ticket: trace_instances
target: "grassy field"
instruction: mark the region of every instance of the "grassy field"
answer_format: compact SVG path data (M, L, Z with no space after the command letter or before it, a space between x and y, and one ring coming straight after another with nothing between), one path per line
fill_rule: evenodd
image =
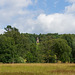
M51 64L47 63L41 64L43 63L39 64L41 63L33 63L35 64L29 63L31 64L0 64L0 75L75 75L75 64Z

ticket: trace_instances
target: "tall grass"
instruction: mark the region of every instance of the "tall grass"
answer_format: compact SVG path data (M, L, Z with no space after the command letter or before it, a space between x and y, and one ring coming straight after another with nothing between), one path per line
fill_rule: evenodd
M35 64L31 63L29 64L0 64L0 75L75 75L75 64L55 64L43 63L45 64L39 63L33 63Z

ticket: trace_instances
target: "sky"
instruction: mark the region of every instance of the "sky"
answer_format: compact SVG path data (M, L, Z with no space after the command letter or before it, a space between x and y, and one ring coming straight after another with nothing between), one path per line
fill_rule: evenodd
M67 34L71 33L69 34L75 34L75 0L0 0L0 34L3 34L5 30L3 29L6 27L8 26L6 25L11 25L13 27L17 27L15 28L19 29L20 33L29 33L33 34L34 33L38 34L42 33L40 34L51 33Z

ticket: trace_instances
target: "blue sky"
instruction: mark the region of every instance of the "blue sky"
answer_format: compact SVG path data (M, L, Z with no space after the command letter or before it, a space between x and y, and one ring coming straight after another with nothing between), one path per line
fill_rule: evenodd
M28 7L29 10L34 10L32 11L37 10L41 9L44 10L44 13L49 14L56 13L60 13L64 12L65 6L68 6L70 3L64 0L37 0L37 3ZM35 1L33 0L32 0L33 2Z
M4 28L8 25L12 25L10 26L18 28L21 33L37 33L35 34L44 33L57 33L61 34L68 33L75 33L75 28L74 30L75 26L75 0L1 0L0 3L0 33L1 35L4 31Z

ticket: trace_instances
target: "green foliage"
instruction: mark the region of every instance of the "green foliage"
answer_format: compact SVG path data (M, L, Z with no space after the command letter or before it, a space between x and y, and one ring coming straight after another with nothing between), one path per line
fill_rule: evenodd
M7 63L8 63L12 56L13 49L14 43L14 42L13 38L4 36L1 36L0 39L0 62Z
M75 36L73 36L73 40L72 47L72 54L71 58L72 62L74 62L75 64Z
M15 57L15 62L18 63L24 63L24 59L21 57L17 57L16 59Z
M56 52L57 59L63 62L70 62L71 51L72 51L71 47L69 46L68 45L66 40L62 39L56 39L54 42L54 44L52 48L54 48L55 54Z
M63 62L70 62L70 58L72 49L71 49L69 45L68 47L67 41L63 39L55 39L47 41L46 41L42 43L45 56L45 58L46 62L56 62L56 59L57 57L57 60L59 60ZM53 61L50 61L51 57L53 57L52 60ZM56 56L56 57L55 57L55 56ZM55 60L55 61L54 61L54 60Z
M75 35L73 34L64 34L60 35L57 33L51 34L53 33L43 34L38 34L40 35L35 34L21 33L20 33L18 29L14 27L12 27L9 25L5 28L6 32L5 33L0 35L0 62L7 63L24 63L24 61L26 62L29 63L45 63L43 62L48 63L55 63L59 61L64 62L75 62ZM39 43L36 43L37 37L39 38ZM26 61L25 60L26 59Z
M63 34L61 37L61 38L66 40L69 46L72 48L73 38L71 34Z

